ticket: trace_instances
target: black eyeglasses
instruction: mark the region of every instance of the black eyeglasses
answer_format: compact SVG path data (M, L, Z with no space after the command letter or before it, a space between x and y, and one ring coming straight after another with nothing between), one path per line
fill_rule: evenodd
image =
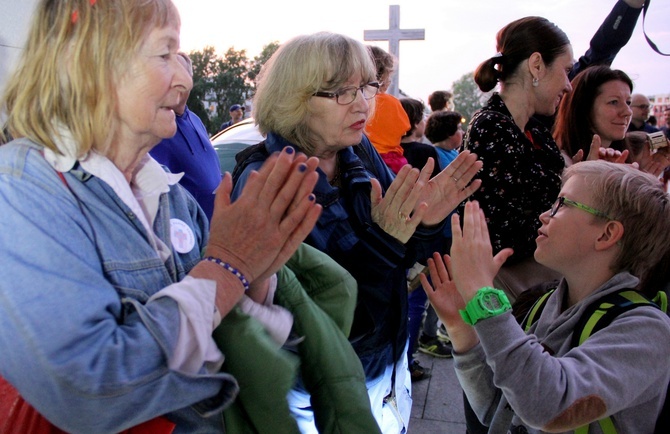
M582 210L598 217L604 218L608 220L614 220L603 212L586 205L573 201L564 197L558 197L552 206L550 210L550 217L554 217L560 208L564 205L569 205Z
M319 91L312 94L313 96L329 98L334 98L339 105L347 105L353 103L357 97L357 93L360 91L364 99L369 100L375 97L379 90L380 84L377 82L370 82L358 87L354 86L345 87L337 90L334 92L327 92Z
M641 104L639 105L631 105L631 107L634 107L639 108L643 110L645 110L649 109L653 107L653 105L647 104Z

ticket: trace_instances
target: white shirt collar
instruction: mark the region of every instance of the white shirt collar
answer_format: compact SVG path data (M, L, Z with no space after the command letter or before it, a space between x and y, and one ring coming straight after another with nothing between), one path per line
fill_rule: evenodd
M138 165L129 184L121 171L105 156L93 150L78 158L76 144L69 130L60 127L61 139L56 144L62 154L57 153L47 148L44 151L45 158L54 169L61 172L66 172L72 169L77 161L85 171L97 177L109 185L117 195L131 210L139 219L147 232L151 235L151 244L164 261L171 255L170 249L157 237L153 230L153 224L158 211L160 195L169 192L170 186L178 183L184 173L177 174L167 173L148 153L144 156Z

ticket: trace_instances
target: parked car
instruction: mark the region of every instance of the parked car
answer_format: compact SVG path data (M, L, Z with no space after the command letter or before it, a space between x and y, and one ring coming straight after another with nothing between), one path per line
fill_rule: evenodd
M222 174L226 172L232 173L236 163L235 158L236 154L247 147L261 142L264 138L257 129L252 118L247 118L227 128L211 137L212 144L217 153L219 160Z

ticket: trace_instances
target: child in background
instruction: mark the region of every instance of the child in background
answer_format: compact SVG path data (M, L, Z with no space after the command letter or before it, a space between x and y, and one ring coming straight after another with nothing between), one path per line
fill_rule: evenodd
M462 116L460 113L451 111L440 111L431 113L426 124L425 135L428 140L435 146L438 157L440 170L445 167L456 158L462 143L464 132L461 127L462 121Z
M420 285L417 274L426 268L424 264L417 262L408 272L409 291L408 300L408 321L409 343L407 355L412 382L428 378L428 369L420 365L419 361L414 358L414 353L418 350L423 353L440 358L451 357L451 346L437 338L437 315L434 310L427 302L427 298L424 291L416 290ZM430 157L436 162L431 177L436 176L442 169L437 163L438 159L435 147L420 141L424 134L426 123L424 114L425 106L420 100L409 98L401 98L400 102L410 121L411 127L400 141L409 164L417 168L423 168ZM445 228L449 227L449 235L451 227L447 224ZM448 246L446 246L444 252L448 252Z
M393 56L377 46L368 46L377 68L377 79L380 85L379 92L375 97L375 109L366 126L365 133L388 167L396 174L407 163L400 140L411 127L408 117L399 100L386 92L391 83L391 78L394 71L395 60Z

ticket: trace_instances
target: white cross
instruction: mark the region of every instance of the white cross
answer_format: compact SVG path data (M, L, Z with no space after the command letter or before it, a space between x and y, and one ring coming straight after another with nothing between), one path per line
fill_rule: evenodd
M364 41L389 41L389 52L395 56L399 63L399 44L400 40L425 40L425 29L399 29L399 5L389 5L389 29L381 30L364 30ZM399 64L393 76L391 85L388 90L389 94L398 97Z

